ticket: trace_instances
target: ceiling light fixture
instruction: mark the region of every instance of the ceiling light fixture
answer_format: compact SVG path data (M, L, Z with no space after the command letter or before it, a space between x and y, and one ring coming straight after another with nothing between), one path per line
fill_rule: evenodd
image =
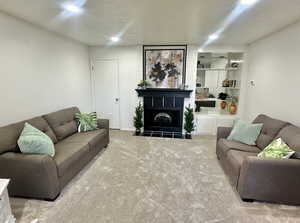
M241 3L243 5L251 5L255 4L258 0L241 0L240 4Z
M63 6L64 9L72 13L76 13L77 14L82 12L82 8L79 7L74 4L67 4Z
M209 40L215 40L219 38L220 37L216 34L213 34L209 36Z
M113 37L111 37L111 41L113 42L117 42L121 39L119 37L115 36Z

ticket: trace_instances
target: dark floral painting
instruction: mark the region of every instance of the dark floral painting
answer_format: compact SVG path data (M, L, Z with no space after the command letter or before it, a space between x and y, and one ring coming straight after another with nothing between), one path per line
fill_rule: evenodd
M183 79L185 74L185 49L146 49L145 52L144 65L145 79L151 83L153 87L162 88L177 88L183 83Z

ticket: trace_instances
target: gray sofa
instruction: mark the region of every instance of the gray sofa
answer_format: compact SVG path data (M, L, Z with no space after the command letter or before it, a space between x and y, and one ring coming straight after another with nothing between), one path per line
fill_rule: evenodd
M300 132L300 128L289 123L271 118L265 115L259 115L254 121L254 123L263 123L262 131L257 140L257 146L249 146L238 142L232 141L226 139L230 133L232 128L219 127L217 135L217 142L216 153L221 165L228 176L232 184L236 189L240 196L245 201L252 201L254 200L296 205L300 205ZM297 153L290 159L268 159L258 158L257 154L276 138L281 138Z
M109 144L109 121L104 119L98 120L98 130L81 133L77 133L77 123L75 119L75 114L80 112L78 108L72 107L28 120L5 126L0 128L0 178L10 178L11 182L8 188L10 196L14 196L53 200L57 197L64 186L100 151ZM31 154L21 154L17 145L17 141L23 129L25 121L29 123L49 136L55 144L55 150L56 154L53 158L47 155Z

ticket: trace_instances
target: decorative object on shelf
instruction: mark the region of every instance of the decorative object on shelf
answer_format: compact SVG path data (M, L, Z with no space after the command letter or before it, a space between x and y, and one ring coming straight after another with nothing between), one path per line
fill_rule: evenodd
M227 104L227 102L223 100L220 104L221 109L225 110L224 109L226 108Z
M197 93L196 98L199 99L208 98L209 96L209 88L200 88L196 90L196 95Z
M134 125L134 126L136 130L135 134L138 135L142 134L141 133L141 129L143 126L143 112L144 110L142 105L140 101L139 102L139 103L135 110Z
M192 131L194 131L194 117L193 108L190 107L190 105L184 109L186 109L185 113L184 111L185 121L184 128L186 132L185 135L186 139L191 139L192 137Z
M225 100L227 99L228 95L229 94L225 93L221 92L220 94L219 92L218 99Z
M237 97L232 96L231 99L231 103L229 107L229 112L231 115L235 115L237 111L237 104L236 106L237 101Z
M233 80L233 87L235 88L237 84L237 80Z
M150 84L158 88L178 88L180 84L185 84L186 63L187 45L143 45L143 79L150 82Z
M235 63L231 63L231 67L234 68L238 68L239 66L239 64L234 62Z
M229 80L227 79L225 79L222 84L223 87L229 87Z
M222 87L228 87L235 88L237 84L237 80L233 80L225 79L222 84Z
M180 86L179 84L179 89L183 90L188 89L188 87L190 86L186 85L181 84Z
M138 85L139 88L144 88L151 87L152 86L150 82L146 80L141 80Z
M199 59L197 62L197 68L200 68L201 66L201 61Z
M231 115L235 115L237 111L237 105L235 103L231 103L229 110L229 111Z

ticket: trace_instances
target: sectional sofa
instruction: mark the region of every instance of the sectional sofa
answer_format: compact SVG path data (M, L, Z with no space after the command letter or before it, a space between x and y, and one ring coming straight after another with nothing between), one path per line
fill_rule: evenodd
M242 199L246 201L250 201L255 200L287 204L300 205L300 128L287 122L271 118L265 115L259 115L252 123L263 123L262 131L257 140L257 146L249 146L235 141L231 141L226 139L230 133L232 128L228 128L222 127L218 129L217 138L217 146L216 153L221 165L228 176L232 184L236 189ZM267 145L277 138L281 138L296 152L291 159L268 159L258 158L257 154L263 150Z
M50 200L55 200L65 185L95 156L105 147L109 144L109 121L104 119L98 120L98 130L81 133L77 133L77 123L75 119L75 114L80 112L77 107L72 107L17 123L6 126L0 128L0 178L9 178L11 181L8 188L10 196L14 196L34 198ZM22 154L17 145L17 141L23 129L25 121L42 131L50 137L55 145L55 155L53 158L47 155L29 154Z

